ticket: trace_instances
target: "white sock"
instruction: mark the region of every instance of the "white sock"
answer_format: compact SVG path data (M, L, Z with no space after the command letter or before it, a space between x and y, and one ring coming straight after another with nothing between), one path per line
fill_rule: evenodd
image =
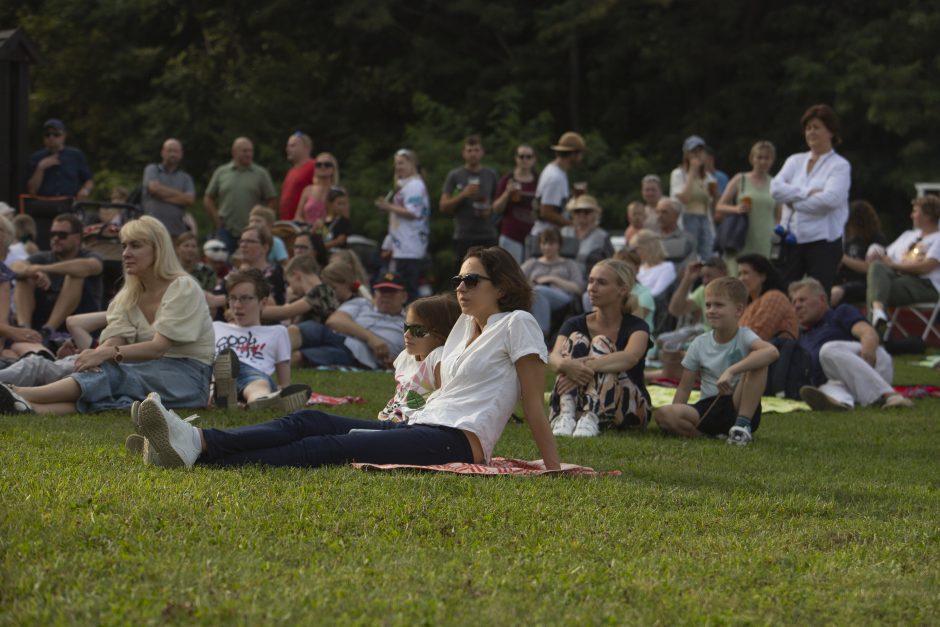
M192 426L192 431L193 441L197 449L201 451L202 449L202 442L200 433L198 428Z

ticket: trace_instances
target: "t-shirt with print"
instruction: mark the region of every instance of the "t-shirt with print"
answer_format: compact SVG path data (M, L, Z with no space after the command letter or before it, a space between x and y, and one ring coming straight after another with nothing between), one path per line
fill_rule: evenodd
M719 343L715 341L713 330L696 337L689 347L682 361L682 365L685 369L699 373L701 381L701 398L708 398L718 396L717 380L727 368L745 358L751 351L752 344L760 339L755 333L746 327L740 327L734 337L726 343ZM741 378L739 374L732 379L732 385L736 386Z
M534 206L538 208L542 205L550 205L556 207L563 213L570 194L568 179L566 172L552 161L543 169L540 175L536 190L536 198ZM555 224L541 219L537 219L530 234L535 235L550 228L556 228Z
M439 346L430 352L424 360L419 361L407 352L403 350L394 361L396 386L395 394L388 402L384 409L379 412L378 419L399 422L407 421L408 416L425 405L427 399L436 387L434 372L443 354L443 346Z
M259 325L244 327L215 320L213 327L216 341L215 345L217 354L227 349L232 349L241 363L245 364L269 376L273 374L277 363L289 361L291 356L290 341L287 328L281 325Z
M327 318L340 306L332 287L324 283L322 283L310 289L303 297L306 303L312 308L301 316L303 320L312 320L325 324Z
M404 349L403 327L405 320L404 312L392 315L382 313L376 310L372 303L363 298L354 298L340 305L337 311L341 311L350 316L355 323L380 337L388 346L390 354L398 354ZM369 368L375 369L379 366L374 355L366 342L354 337L347 336L344 343L357 361Z
M402 219L393 213L389 213L389 231L388 238L391 244L392 255L394 259L423 259L426 253L430 227L429 228L430 205L426 185L419 175L400 181L399 188L394 195L392 203L408 210L416 219Z
M443 191L452 196L458 194L468 186L470 178L478 178L480 191L476 197L461 199L454 211L454 227L453 236L455 240L495 240L499 237L495 224L489 211L495 195L499 177L494 169L483 167L474 173L462 166L449 172L445 180Z
M922 261L929 258L940 261L940 230L924 236L920 229L905 231L900 237L888 247L887 253L894 261L903 262ZM919 276L923 279L929 280L937 291L940 292L940 265L930 272Z

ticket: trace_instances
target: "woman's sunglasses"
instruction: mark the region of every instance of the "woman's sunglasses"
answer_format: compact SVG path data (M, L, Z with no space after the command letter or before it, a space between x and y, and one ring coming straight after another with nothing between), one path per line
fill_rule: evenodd
M334 164L332 162L328 161L319 161L315 162L315 167L325 169L334 168Z
M490 277L485 276L475 273L469 273L464 275L457 275L451 278L451 282L454 289L457 289L461 283L465 284L467 288L472 289L476 287L481 280L486 280L491 281Z
M404 323L404 333L408 333L410 332L412 336L419 339L427 336L432 333L428 328L422 325L418 324L410 324Z

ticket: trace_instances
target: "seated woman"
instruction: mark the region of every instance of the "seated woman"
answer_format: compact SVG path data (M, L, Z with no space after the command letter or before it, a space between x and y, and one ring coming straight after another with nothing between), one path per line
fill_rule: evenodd
M635 249L641 260L641 265L637 275L636 280L649 289L655 298L661 295L672 285L676 278L676 272L675 265L665 259L665 254L660 237L652 231L643 229L629 242L630 246Z
M150 462L167 467L191 466L196 463L220 466L258 465L315 467L356 462L428 465L456 462L485 463L491 459L493 449L520 397L529 426L547 469L561 468L556 445L544 413L543 398L545 350L543 336L530 313L531 288L512 257L500 248L493 247L468 251L459 275L453 278L462 315L448 337L441 359L441 388L404 422L355 419L302 410L267 423L228 430L195 428L164 408L158 395L151 395L139 408L140 433L149 441Z
M779 336L795 340L799 335L799 325L793 304L783 291L784 287L777 272L767 258L756 254L748 254L737 257L738 271L738 278L745 286L749 295L748 303L739 322L739 326L748 327L764 341L768 341Z
M219 282L218 275L214 269L200 261L200 252L196 237L192 232L187 231L178 236L175 243L175 249L179 260L184 270L193 276L204 291L210 294L215 290Z
M560 256L561 237L557 229L551 228L539 233L538 242L542 256L528 259L523 263L521 268L526 277L534 285L534 296L532 312L543 332L547 334L550 330L552 314L567 307L584 290L584 281L582 271L578 263Z
M601 427L644 428L648 422L651 411L651 401L644 383L644 363L650 340L649 328L644 321L631 314L636 303L631 293L635 280L626 263L608 258L595 264L588 279L588 293L594 308L593 312L571 318L562 325L549 361L558 374L550 400L552 430L555 435L586 437L599 435Z
M881 230L881 224L877 212L871 204L863 200L851 202L849 218L845 225L844 240L844 251L836 277L836 284L832 287L830 295L830 305L834 308L841 303L857 304L864 303L866 298L869 250L873 253L883 251L888 242Z
M271 232L264 226L250 225L242 231L239 241L239 252L241 256L241 262L240 269L245 270L252 268L260 270L269 286L273 300L278 305L284 304L286 289L282 265L275 263L268 263L268 257L273 242Z
M587 194L583 194L574 198L568 203L566 208L572 215L573 225L561 227L561 237L577 239L578 247L576 259L582 270L582 274L586 274L589 256L598 251L601 257L610 257L614 252L608 232L599 226L602 209L594 197Z
M7 266L3 260L7 258L10 247L14 242L16 234L14 224L4 216L0 216L0 339L3 343L2 356L16 358L27 352L16 347L18 343L39 344L42 340L40 333L32 329L19 327L11 323L13 282L17 274Z
M38 387L0 387L0 413L29 412L63 414L125 408L155 390L170 407L203 407L207 405L214 352L214 335L207 305L200 286L179 264L166 228L156 219L146 216L125 223L120 232L124 270L124 286L110 303L107 315L108 324L102 332L98 348L84 350L75 361L75 372L65 379Z
M906 231L892 243L884 254L874 254L867 273L867 299L872 323L879 333L879 337L884 337L889 319L885 311L885 307L906 305L916 303L936 303L940 292L940 231L937 226L940 219L940 197L928 195L915 199L912 203L911 218L913 229Z

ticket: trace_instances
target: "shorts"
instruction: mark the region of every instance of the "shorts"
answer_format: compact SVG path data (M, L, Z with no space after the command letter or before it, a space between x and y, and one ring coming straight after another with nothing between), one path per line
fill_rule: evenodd
M700 419L697 429L704 434L713 436L718 435L726 435L736 421L738 414L734 407L732 395L724 395L716 397L703 398L691 405L698 412ZM751 420L751 432L756 432L760 423L761 407L759 403ZM716 401L712 408L712 401Z

